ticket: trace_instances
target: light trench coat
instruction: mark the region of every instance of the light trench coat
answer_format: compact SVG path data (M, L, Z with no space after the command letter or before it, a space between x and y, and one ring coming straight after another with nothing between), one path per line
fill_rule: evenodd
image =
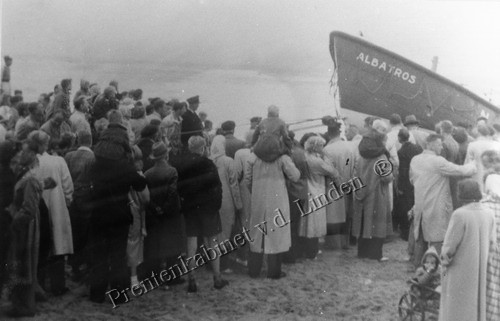
M242 210L242 204L237 173L235 167L234 160L226 155L225 150L225 140L224 136L218 135L214 137L211 147L210 154L211 152L210 158L217 167L220 180L222 184L222 203L219 211L221 220L222 230L221 237L223 241L230 239L232 230L235 220L236 210Z
M287 252L291 245L290 216L289 200L285 182L285 176L294 182L298 181L300 177L300 173L289 156L283 155L271 163L262 161L252 153L248 161L249 165L245 173L245 179L250 183L251 199L250 230L249 235L251 239L250 248L252 252L268 254L276 254ZM280 218L278 211L282 214L283 219Z
M333 177L338 176L338 172L329 161L325 160L318 154L306 152L305 155L309 170L309 176L307 179L309 193L315 198L320 196L326 194L325 183L325 177ZM300 217L299 236L310 238L322 237L326 235L327 229L327 207L315 208L311 206L310 202L306 203L308 213L311 209L313 211L309 214ZM321 196L318 201L323 202L328 200ZM344 200L340 202L344 205ZM317 204L321 206L323 204Z
M49 211L49 217L53 240L53 255L60 255L73 254L73 242L71 224L68 208L72 201L72 197L74 189L72 179L67 165L65 161L62 157L50 155L46 152L38 156L39 162L39 176L41 180L51 177L55 180L57 186L51 189L44 190L42 195Z
M357 147L351 142L342 141L340 137L332 139L324 148L323 152L332 165L339 173L334 175L337 176L339 181L334 181L338 189L341 184L348 181L353 178L354 172L354 166L357 156ZM331 204L327 205L326 209L327 221L328 224L337 224L346 222L347 217L346 208L346 200L353 195L345 195L341 198L337 200L332 200ZM331 188L330 179L326 179L326 188L327 192Z
M442 242L444 238L453 209L449 180L449 176L470 176L475 172L476 168L474 164L460 166L447 161L444 157L437 155L433 152L425 149L421 154L415 156L410 163L410 181L414 187L415 200L414 211L415 215L414 220L414 235L416 240L418 237L418 231L421 223L422 227L423 237L426 242Z
M237 151L234 158L235 170L238 176L239 186L242 203L241 221L242 227L249 228L249 221L251 209L251 193L248 186L248 182L244 178L244 174L247 169L249 165L247 160L250 158L251 152L249 148L245 148Z
M490 243L496 238L496 230L494 214L487 204L477 203L470 203L458 209L453 213L444 241L441 253L442 263L446 268L442 278L442 286L439 319L441 321L468 321L473 320L486 321L486 310L487 266Z

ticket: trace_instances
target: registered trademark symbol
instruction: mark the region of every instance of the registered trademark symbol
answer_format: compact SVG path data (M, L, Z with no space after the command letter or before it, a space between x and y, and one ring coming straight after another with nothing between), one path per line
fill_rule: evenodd
M389 160L385 160L381 159L382 160L378 160L374 165L374 170L377 175L383 177L387 176L392 173L393 169L393 165L392 164Z

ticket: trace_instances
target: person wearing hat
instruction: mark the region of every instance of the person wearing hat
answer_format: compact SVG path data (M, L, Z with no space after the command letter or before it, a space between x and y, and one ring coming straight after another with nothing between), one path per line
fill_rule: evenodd
M409 115L405 117L404 127L405 125L408 130L413 137L415 141L415 143L419 145L422 149L425 149L426 139L429 134L424 131L420 129L419 124L420 124L415 115Z
M178 175L177 170L168 163L169 151L166 145L162 142L157 142L153 145L150 157L154 162L154 166L145 172L145 176L150 190L150 203L147 208L146 223L147 235L145 239L145 247L144 270L148 275L144 275L147 277L154 271L159 275L162 269L162 264L166 263L167 269L178 262L178 258L181 254L186 252L186 238L184 226L184 218L181 213L180 208L180 200L177 188ZM176 278L166 283L169 285L183 283L183 279ZM160 212L156 211L160 208Z
M251 146L253 137L255 130L255 129L261 121L262 119L262 117L255 116L250 119L250 128L248 132L246 133L245 138L245 139L247 146Z
M218 245L217 236L222 231L221 222L221 218L219 213L222 203L222 185L217 168L213 161L206 157L207 148L205 138L196 135L189 138L188 145L189 152L183 155L181 159L175 162L174 166L177 170L178 174L178 192L182 201L182 212L184 216L186 224L187 246L187 253L188 257L193 257L196 253L198 245L197 241L198 237L203 237L205 248L213 248ZM214 276L214 288L221 289L228 285L228 281L222 279L220 271L220 257L216 255L210 262ZM197 292L197 286L193 269L195 268L195 260L189 260L188 264L190 272L189 277L188 292Z
M415 204L413 210L414 215L413 220L413 236L417 243L422 240L429 246L434 246L440 252L442 244L450 218L453 209L449 178L453 176L470 176L477 172L477 168L475 163L461 166L451 163L441 156L442 148L442 140L440 135L432 134L427 137L426 143L426 147L422 153L413 157L410 163L410 182L414 185ZM413 262L416 267L420 264L422 256L427 248L422 248L422 252L414 252Z
M442 265L442 286L440 299L439 320L447 321L464 320L498 320L498 314L491 319L487 318L487 302L486 298L487 288L487 269L490 251L490 247L496 245L495 214L488 204L481 202L482 194L478 183L470 178L460 182L458 188L458 196L464 205L453 212L445 235L441 253Z
M195 135L199 136L203 136L202 129L203 131L203 125L199 117L196 112L199 106L200 101L199 100L199 96L195 96L187 99L188 107L186 111L183 115L181 126L181 141L185 149L187 146L189 138Z
M2 69L1 84L0 88L1 90L1 94L4 95L11 95L11 89L10 82L11 78L10 67L12 64L13 59L9 56L4 56L4 65Z
M234 137L235 122L230 120L229 120L222 123L221 128L223 132L223 134L226 140L225 141L225 145L226 155L234 159L235 153L240 149L245 148L246 143L244 141Z

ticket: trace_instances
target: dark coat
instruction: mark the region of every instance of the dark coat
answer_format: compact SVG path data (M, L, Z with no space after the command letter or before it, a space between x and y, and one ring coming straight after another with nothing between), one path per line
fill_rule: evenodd
M398 189L406 195L407 194L413 196L413 185L411 184L409 179L410 163L413 157L419 154L423 151L420 146L409 142L405 142L402 146L398 152L399 164Z
M98 120L106 117L108 112L113 109L118 109L118 102L113 98L114 99L109 99L104 96L104 94L101 94L101 95L97 97L93 105L93 109L92 113L93 117L94 120Z
M203 136L202 132L203 126L201 121L197 114L189 109L183 114L182 118L181 127L181 141L185 148L187 147L189 138L194 135Z
M150 192L151 203L157 205L167 207L163 216L155 216L148 209L146 212L146 227L148 235L145 239L145 250L147 258L163 258L172 256L176 256L185 251L186 239L183 216L181 215L178 207L179 197L177 191L177 187L178 175L176 169L166 163L157 165L145 172L146 178Z
M226 136L225 145L226 155L231 158L234 159L235 155L236 152L241 149L245 148L246 143L243 141L237 138L232 135L228 136Z
M185 214L196 211L202 210L208 212L218 212L221 206L222 200L222 185L219 177L217 168L213 162L209 159L200 155L192 153L187 153L178 158L172 165L176 168L179 176L178 185L178 191L182 201L182 212Z
M143 171L145 172L152 168L154 164L154 162L150 157L150 156L152 152L152 147L155 142L152 139L148 138L142 138L138 141L137 145L141 151L142 152L143 160Z
M91 227L97 231L104 232L115 227L127 226L131 224L133 219L130 209L128 194L131 188L137 191L142 191L146 186L146 180L143 176L139 175L133 166L124 160L113 161L96 157L96 161L92 167L90 175L92 184L91 195L91 205L92 209L91 222Z
M127 155L131 153L131 149L129 143L129 139L126 127L120 124L115 124L113 123L108 125L108 128L102 132L98 142L95 147L94 152L97 158L98 157L104 158L112 160L120 160L125 159Z
M268 117L260 122L256 128L253 135L252 142L254 153L261 159L267 162L273 162L292 148L292 141L289 137L285 122L277 117Z

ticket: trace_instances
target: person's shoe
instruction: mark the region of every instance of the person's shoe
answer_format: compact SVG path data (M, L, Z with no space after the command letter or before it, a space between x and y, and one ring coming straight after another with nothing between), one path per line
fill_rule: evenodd
M38 302L46 302L48 300L46 294L42 292L37 291L36 293L35 291L35 301Z
M286 277L287 275L286 273L282 271L279 276L275 276L269 277L267 278L273 279L277 279L275 280L280 279Z
M379 260L379 262L385 262L389 261L389 258L385 257L381 257Z
M12 308L4 312L9 317L13 318L28 317L33 317L35 316L35 312L21 311L15 308Z
M197 291L197 285L195 279L189 279L188 281L188 285L187 292L190 293L196 293Z
M65 287L61 289L59 289L57 290L52 292L53 296L61 296L67 293L68 291L69 293L69 288Z
M214 276L214 288L217 289L221 289L230 284L229 283L227 280L220 278L217 281Z
M185 279L178 277L166 282L167 285L169 286L173 286L183 284L185 283Z

